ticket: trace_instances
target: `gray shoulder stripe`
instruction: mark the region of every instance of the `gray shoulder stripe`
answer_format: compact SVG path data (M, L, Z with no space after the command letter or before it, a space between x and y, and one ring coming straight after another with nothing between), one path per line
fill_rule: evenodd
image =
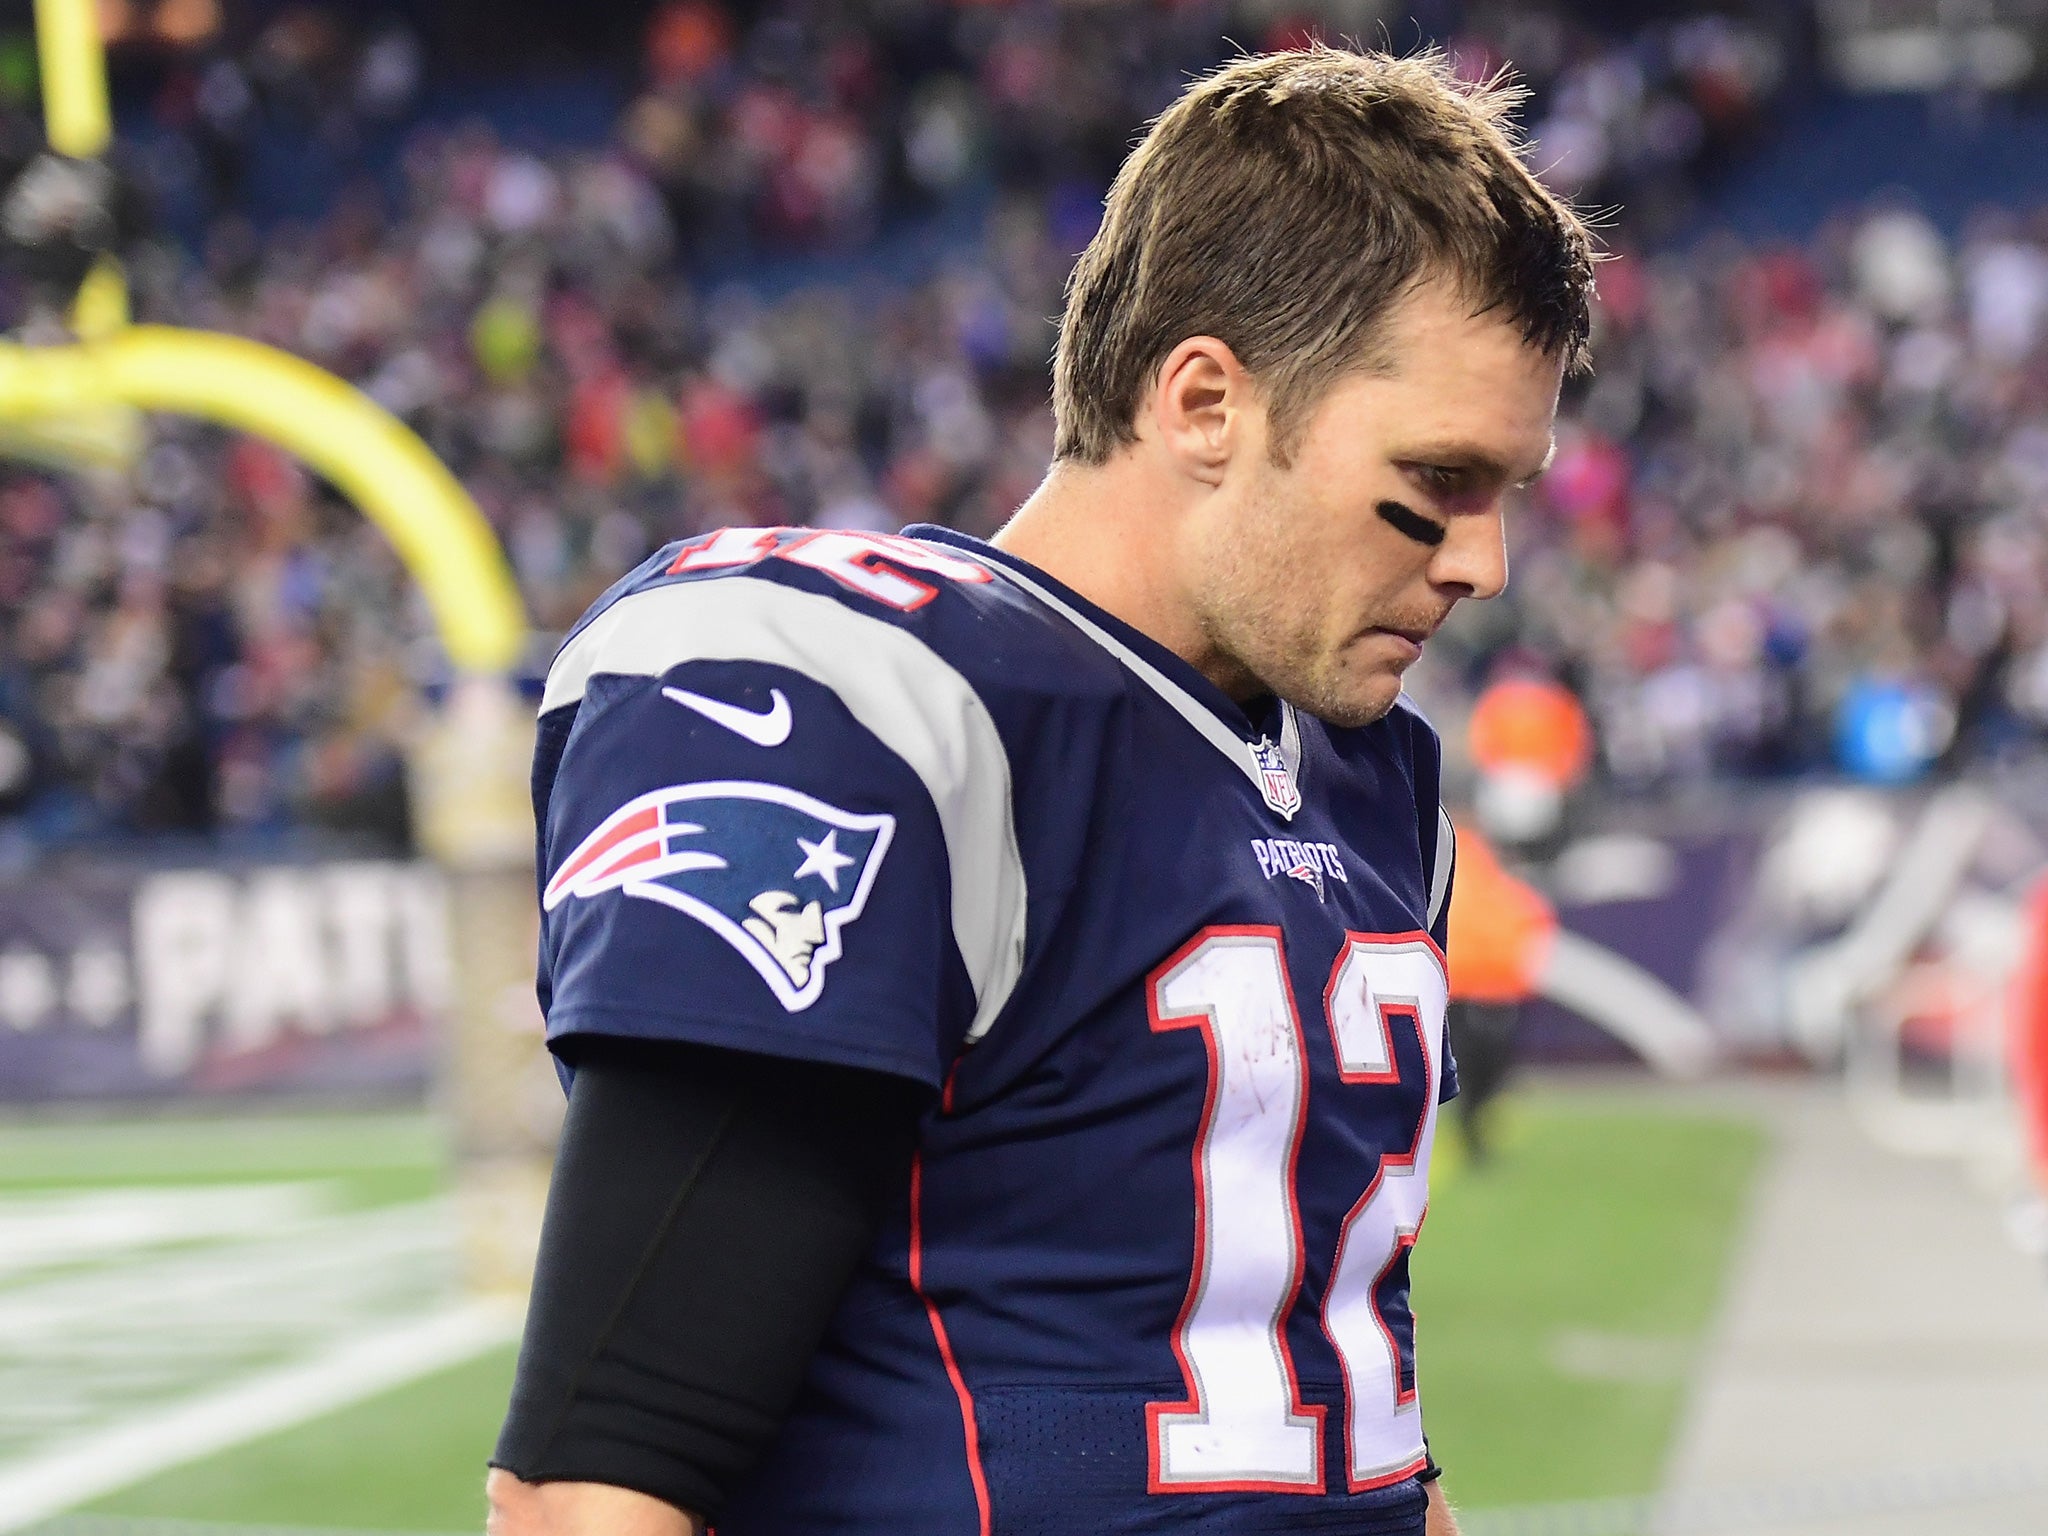
M989 712L970 683L919 639L886 621L864 616L830 598L737 574L712 581L667 585L621 598L568 643L556 657L546 681L542 713L582 699L591 675L602 674L657 676L690 659L755 661L789 667L831 689L859 722L918 774L937 810L949 858L954 937L976 994L977 1010L967 1040L979 1040L1008 1000L1022 967L1027 901L1025 878L1015 832L1008 756Z
M1440 806L1438 810L1438 826L1434 865L1431 882L1426 926L1433 930L1449 896L1455 861L1455 831L1449 816Z

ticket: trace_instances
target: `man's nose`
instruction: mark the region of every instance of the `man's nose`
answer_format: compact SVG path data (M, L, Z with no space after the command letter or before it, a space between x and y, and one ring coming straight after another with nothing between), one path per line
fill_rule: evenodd
M1449 518L1444 540L1432 554L1428 572L1432 584L1452 597L1486 599L1498 596L1505 588L1509 574L1502 511L1498 504L1485 511L1460 514Z

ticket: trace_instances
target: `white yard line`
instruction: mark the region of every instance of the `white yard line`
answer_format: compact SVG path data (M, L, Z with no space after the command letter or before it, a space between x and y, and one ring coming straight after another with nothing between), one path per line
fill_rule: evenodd
M500 1302L464 1302L401 1325L349 1337L306 1360L275 1369L52 1446L0 1468L0 1533L18 1530L164 1470L292 1426L466 1360L515 1338L519 1324L518 1307Z
M306 1220L333 1208L338 1185L331 1181L154 1188L119 1187L107 1190L0 1193L0 1282L41 1269L111 1258L155 1247L258 1236L285 1223Z
M382 1266L408 1262L424 1268L447 1243L444 1208L427 1203L282 1224L260 1237L183 1252L152 1254L89 1273L0 1289L0 1349L74 1333L85 1336L213 1318L229 1321L286 1307L309 1321L319 1316L318 1305L306 1295L312 1285L368 1292L393 1278L379 1273Z

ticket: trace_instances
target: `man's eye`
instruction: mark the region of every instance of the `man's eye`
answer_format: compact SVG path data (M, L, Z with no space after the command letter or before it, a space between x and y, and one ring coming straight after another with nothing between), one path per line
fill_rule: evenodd
M1419 478L1435 494L1446 497L1454 496L1464 488L1465 476L1463 470L1442 466L1424 465L1418 467Z

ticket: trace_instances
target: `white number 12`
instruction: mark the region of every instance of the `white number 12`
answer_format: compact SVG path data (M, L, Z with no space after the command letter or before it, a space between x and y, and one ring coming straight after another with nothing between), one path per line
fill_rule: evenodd
M1149 997L1154 1031L1199 1028L1209 1053L1209 1094L1194 1154L1197 1207L1194 1271L1172 1342L1187 1386L1186 1401L1148 1405L1151 1491L1323 1491L1322 1408L1303 1405L1285 1330L1302 1283L1304 1253L1294 1179L1308 1092L1306 1049L1277 927L1208 928L1153 975ZM1384 1151L1373 1179L1345 1219L1320 1318L1344 1372L1348 1488L1355 1492L1397 1481L1420 1469L1423 1456L1419 1394L1403 1382L1400 1346L1378 1303L1378 1288L1414 1240L1424 1214L1448 989L1441 956L1424 934L1389 937L1351 934L1333 969L1324 1002L1341 1081L1350 1084L1398 1084L1394 1030L1414 1031L1424 1064L1423 1107L1407 1144Z

